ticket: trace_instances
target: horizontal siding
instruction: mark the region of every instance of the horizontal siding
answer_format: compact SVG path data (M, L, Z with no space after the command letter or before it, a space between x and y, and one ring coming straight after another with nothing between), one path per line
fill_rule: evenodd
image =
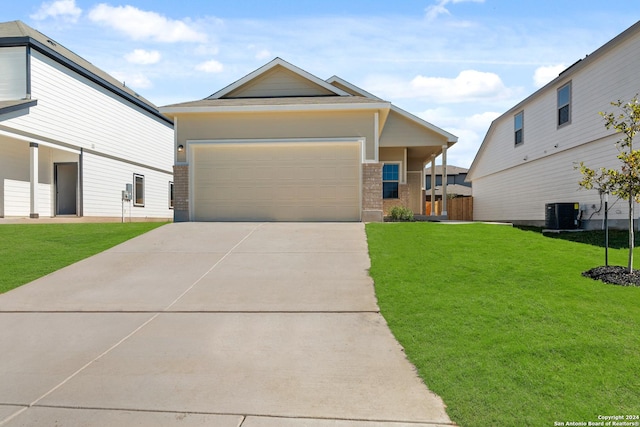
M173 180L172 174L167 174L117 161L107 158L89 154L84 154L83 159L83 188L84 216L120 217L122 213L121 193L126 187L127 183L133 184L133 173L144 175L145 191L145 207L133 207L133 203L125 203L126 211L124 215L139 218L169 218L173 217L173 211L168 208L169 200L168 183Z
M513 114L495 120L492 133L487 135L482 151L474 167L473 176L474 180L514 167L518 167L528 162L554 155L562 150L576 147L613 134L604 127L604 120L600 117L599 111L613 112L614 108L610 103L619 99L628 100L640 91L640 82L637 71L640 67L640 34L612 48L588 66L544 89L539 95L523 106L524 116L524 144L515 148L514 143ZM570 81L572 85L571 123L557 129L557 89Z
M173 163L173 132L171 127L143 110L130 104L103 88L76 74L54 61L32 49L31 66L31 79L32 97L38 100L38 105L31 108L28 115L12 119L2 123L21 130L88 149L170 171Z
M30 214L30 182L5 179L3 184L4 194L4 216L13 216L28 217ZM53 216L52 205L52 197L51 184L44 184L40 183L38 186L38 213L42 216Z
M366 141L366 159L375 159L375 136L374 114L370 112L345 112L307 112L285 113L253 113L249 114L235 113L210 115L198 114L179 116L177 129L178 137L178 143L186 145L186 140L241 139L239 140L258 139L307 138L339 138L364 137Z
M26 55L26 47L5 47L0 49L0 101L9 100L17 100L26 98L27 92L27 78Z
M281 67L277 67L259 78L246 85L241 87L225 96L229 98L239 97L243 98L254 97L269 97L292 96L312 96L335 95L331 91L314 84L292 72Z
M447 143L447 139L437 133L426 129L422 126L404 117L395 111L391 111L386 121L380 140L380 147L415 146L441 146Z
M527 162L521 166L473 180L474 210L474 220L491 221L543 221L545 217L545 203L568 202L578 202L584 211L583 219L601 220L604 214L595 214L600 205L600 198L596 190L583 190L578 185L582 175L573 167L580 161L593 168L606 167L618 167L617 152L614 144L615 138L609 138L577 148L567 150L541 160ZM628 214L625 201L616 201L612 198L609 203L614 207L610 211L610 219L625 219Z

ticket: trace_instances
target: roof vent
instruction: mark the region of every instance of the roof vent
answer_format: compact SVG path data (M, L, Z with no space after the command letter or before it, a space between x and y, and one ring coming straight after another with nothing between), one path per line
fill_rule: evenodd
M58 45L55 42L50 39L47 39L47 43L51 44L51 45L55 47Z

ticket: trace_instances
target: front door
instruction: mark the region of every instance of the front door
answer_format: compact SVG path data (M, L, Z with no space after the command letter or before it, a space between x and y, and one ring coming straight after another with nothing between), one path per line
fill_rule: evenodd
M55 179L56 201L56 215L77 215L77 195L78 163L55 163Z

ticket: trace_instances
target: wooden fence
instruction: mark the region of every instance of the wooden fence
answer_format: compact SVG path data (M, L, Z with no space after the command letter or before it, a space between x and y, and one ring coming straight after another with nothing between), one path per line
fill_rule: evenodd
M467 196L469 197L459 197L447 200L447 209L448 219L452 220L469 221L473 221L473 197ZM441 215L442 211L442 201L439 200L435 202L435 211L437 216ZM426 215L430 215L431 211L431 202L426 201Z

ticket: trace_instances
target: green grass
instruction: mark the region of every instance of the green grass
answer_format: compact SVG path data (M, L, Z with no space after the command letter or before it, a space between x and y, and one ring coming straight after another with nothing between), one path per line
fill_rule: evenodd
M462 426L552 426L556 422L595 422L599 415L640 414L640 288L608 285L582 277L580 273L604 263L604 251L593 238L583 234L584 243L506 226L479 224L455 225L427 223L376 223L366 225L372 264L371 271L383 316L430 389L442 397L452 420ZM610 250L610 264L626 265L627 249Z
M0 225L0 293L8 291L80 260L100 252L164 224L156 222L140 222L138 223L91 223L69 224L38 224L18 225L6 224Z

